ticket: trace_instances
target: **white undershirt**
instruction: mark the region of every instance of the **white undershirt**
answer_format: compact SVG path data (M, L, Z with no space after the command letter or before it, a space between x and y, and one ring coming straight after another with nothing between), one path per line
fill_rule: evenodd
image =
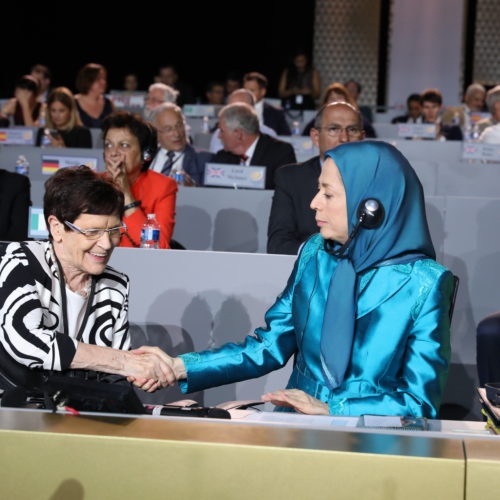
M260 101L255 104L255 110L259 119L259 123L262 124L264 123L264 119L263 115L264 109L264 99L261 99Z
M245 163L246 166L249 166L251 163L252 158L254 154L255 150L259 137L259 135L258 134L256 138L250 146L245 153L247 157L247 159Z
M164 165L167 159L167 155L168 151L164 148L160 148L150 168L152 170L156 172L161 173ZM177 171L183 170L183 163L184 151L178 151L174 152L173 163L172 167Z
M74 292L67 287L66 288L67 306L68 332L64 332L72 338L76 338L82 323L85 313L88 300L88 296L83 298L79 293Z

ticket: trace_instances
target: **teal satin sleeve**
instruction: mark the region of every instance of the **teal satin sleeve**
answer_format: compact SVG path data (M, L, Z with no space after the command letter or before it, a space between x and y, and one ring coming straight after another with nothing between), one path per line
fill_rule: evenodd
M391 415L410 415L437 418L440 403L446 380L451 351L450 344L450 331L449 308L454 285L453 275L448 270L439 277L422 303L417 303L412 311L413 325L408 335L401 370L394 390L375 394L367 394L361 397L352 397L348 392L331 397L328 401L330 413L340 415L382 414ZM386 324L387 331L390 332L390 324Z
M265 315L266 327L256 329L253 336L249 335L243 342L225 344L219 348L180 355L186 367L187 379L178 382L183 393L188 393L226 384L258 377L284 366L297 349L296 339L292 319L292 298L297 276L302 270L298 259L285 289Z

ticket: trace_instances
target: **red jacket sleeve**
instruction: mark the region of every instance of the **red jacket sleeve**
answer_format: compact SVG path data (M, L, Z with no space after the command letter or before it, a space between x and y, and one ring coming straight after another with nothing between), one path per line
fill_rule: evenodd
M177 183L171 178L155 172L148 170L139 177L132 187L132 193L135 199L141 201L141 205L134 213L127 217L124 217L124 221L128 228L127 232L130 237L123 236L120 246L128 247L140 246L140 235L141 229L147 218L147 214L154 213L160 226L160 248L169 248L169 243L173 233L175 222L175 208L177 188Z

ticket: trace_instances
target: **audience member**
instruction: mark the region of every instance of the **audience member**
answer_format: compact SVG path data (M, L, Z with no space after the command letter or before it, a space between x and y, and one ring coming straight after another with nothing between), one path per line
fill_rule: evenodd
M206 103L212 105L223 105L225 96L224 91L224 84L220 82L216 81L212 81L207 85L207 89L205 93Z
M37 99L40 87L38 78L30 75L25 75L18 80L15 86L14 97L9 100L2 109L2 113L8 117L12 117L15 126L26 126L33 127L38 124L40 116L43 112L43 105Z
M46 66L41 64L35 64L31 69L30 74L35 77L38 78L40 86L38 98L38 101L42 102L46 102L48 95L52 77L50 69Z
M431 123L436 125L436 140L462 140L462 133L460 127L457 125L443 125L440 114L442 109L442 93L436 88L426 89L421 95L423 122L426 123Z
M153 110L159 106L164 103L176 103L179 93L178 91L167 85L163 83L155 83L150 85L148 89L148 93L145 100L145 107L144 114L146 119L150 120Z
M125 91L130 92L137 92L138 90L138 78L137 74L133 73L128 73L130 74L125 75L124 80L123 87Z
M20 386L28 390L28 395L41 390L47 377L55 372L61 375L111 382L131 382L145 390L153 390L170 384L174 380L166 376L170 370L160 358L147 356L143 353L130 351L128 312L129 282L127 276L107 266L114 248L120 240L122 232L123 196L112 184L85 166L61 169L45 183L44 208L45 223L49 229L49 241L30 241L9 244L0 254L1 283L0 294L0 360L3 388ZM111 378L103 374L115 374Z
M163 103L154 110L152 117L152 123L156 128L160 147L151 165L151 170L168 176L172 176L176 173L180 173L184 174L184 185L202 185L204 176L205 163L211 160L212 155L207 152L197 152L187 141L185 126L185 120L181 108L172 103Z
M113 104L105 95L107 84L107 74L106 70L101 64L89 63L80 69L76 81L76 87L79 93L75 96L77 107L81 121L85 127L92 128L100 128L104 119L113 112Z
M235 73L231 72L227 74L225 81L225 94L228 96L233 92L241 87L241 80L239 76Z
M480 321L477 327L476 350L477 369L480 387L484 387L485 383L493 383L500 382L500 365L499 361L500 349L500 312L496 312Z
M296 255L302 243L318 230L314 211L311 207L311 202L318 190L318 179L325 153L342 143L362 140L364 136L362 125L362 118L358 109L350 104L343 102L334 102L322 106L316 115L314 127L311 131L311 138L313 142L319 149L320 154L305 162L283 166L276 171L275 178L275 189L269 221L267 249L268 253Z
M321 85L319 74L316 69L312 67L308 56L304 51L300 50L295 53L289 66L283 70L280 78L278 90L279 96L283 101L283 105L285 109L315 109L315 100L320 97Z
M500 85L497 85L488 91L486 95L486 103L488 110L492 115L479 121L477 125L478 129L478 133L481 134L486 128L496 124L500 123Z
M179 92L177 100L177 104L182 107L185 104L191 104L195 102L195 97L191 85L181 81L179 77L177 69L172 65L167 65L160 67L158 82L163 83L173 88Z
M38 146L43 145L43 138L47 141L46 145L53 147L84 148L92 148L92 141L90 131L82 125L77 109L74 97L70 90L64 87L59 87L52 90L48 96L45 117L45 127L38 130L36 145Z
M352 99L354 100L365 120L371 124L373 121L373 115L372 110L370 106L362 105L360 106L358 103L359 97L362 91L362 87L360 83L352 79L347 81L344 85Z
M123 220L128 229L121 240L120 246L131 247L139 247L141 229L147 219L147 214L155 214L160 227L160 248L168 248L174 227L175 206L177 185L173 179L149 170L150 163L156 153L158 145L156 132L152 126L137 115L121 111L109 115L103 123L104 157L107 173L124 194L124 215Z
M459 125L464 133L472 127L471 117L471 113L483 112L486 91L483 85L477 83L473 83L467 87L464 97L464 103L459 106L451 106L446 109L443 114L442 121L443 125Z
M334 82L327 87L324 92L324 96L322 102L322 106L332 102L345 102L353 106L358 107L356 103L352 98L344 85L338 82ZM371 123L367 121L365 117L361 114L363 121L363 127L364 133L367 138L376 138L376 133ZM305 127L301 135L309 136L314 125L314 120L313 118Z
M0 169L0 241L22 241L27 239L28 222L30 201L30 179L26 176Z
M290 144L260 133L259 122L256 111L248 105L243 103L229 104L220 111L219 118L220 137L224 146L224 150L217 153L212 160L213 163L221 163L247 165L266 166L266 171L265 189L274 189L274 173L277 168L283 165L296 162L294 150Z
M251 91L254 95L255 99L255 109L260 123L263 123L276 131L277 135L291 135L291 131L283 111L265 102L264 99L267 93L268 81L264 75L256 72L252 72L244 75L244 88Z
M395 124L400 123L409 123L418 124L422 123L423 119L422 112L422 102L420 94L413 93L408 96L407 101L407 113L404 115L398 116L392 119L391 123Z
M500 144L500 124L496 124L486 128L482 133L479 138L479 142L483 143L492 144Z
M228 98L228 104L238 103L245 103L254 108L255 104L255 99L254 95L251 91L244 89L237 89L230 94ZM218 122L216 128L212 135L209 149L211 153L216 153L224 148L221 139L220 141L219 133ZM260 131L262 134L266 134L272 137L277 137L276 132L265 124L259 123Z

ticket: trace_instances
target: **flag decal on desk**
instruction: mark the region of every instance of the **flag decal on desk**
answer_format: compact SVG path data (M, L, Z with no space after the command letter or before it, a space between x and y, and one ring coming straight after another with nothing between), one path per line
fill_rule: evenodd
M208 169L208 171L207 176L213 178L220 178L224 177L224 173L223 169L218 167L214 167L210 166Z
M47 174L51 174L56 172L59 168L60 163L58 159L44 157L42 163L42 173Z

